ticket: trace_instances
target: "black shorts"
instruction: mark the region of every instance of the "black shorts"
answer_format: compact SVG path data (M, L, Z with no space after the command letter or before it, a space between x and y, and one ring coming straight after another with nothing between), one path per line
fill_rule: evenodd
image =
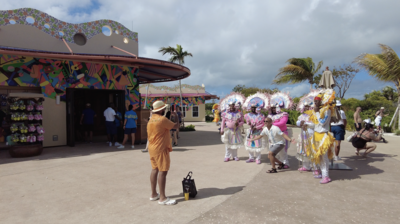
M84 131L93 131L94 129L94 124L84 124L83 127Z
M358 123L358 129L356 124L355 122L354 126L356 130L356 131L360 131L362 128L361 123Z

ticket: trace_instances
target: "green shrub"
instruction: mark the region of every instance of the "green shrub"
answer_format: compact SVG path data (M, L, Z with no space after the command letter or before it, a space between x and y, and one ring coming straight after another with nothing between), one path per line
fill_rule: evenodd
M182 127L181 126L180 131L184 131L182 132L187 131L195 131L195 126L193 125L187 125L189 126Z
M396 130L395 133L395 135L398 135L396 136L400 135L400 130Z
M208 116L210 115L206 115L205 117L205 121L208 122L214 121L212 120L215 118Z

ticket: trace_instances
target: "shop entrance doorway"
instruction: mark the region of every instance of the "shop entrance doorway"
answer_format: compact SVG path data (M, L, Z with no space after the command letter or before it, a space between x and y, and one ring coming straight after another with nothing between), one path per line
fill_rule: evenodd
M80 123L82 112L85 108L87 103L91 103L91 108L95 111L96 117L94 120L94 124L93 141L98 142L102 141L105 143L107 139L105 120L103 113L108 107L110 103L114 103L120 113L124 116L125 108L125 92L122 90L111 90L77 89L68 88L67 91L67 144L72 147L74 147L76 143L84 141L84 128Z

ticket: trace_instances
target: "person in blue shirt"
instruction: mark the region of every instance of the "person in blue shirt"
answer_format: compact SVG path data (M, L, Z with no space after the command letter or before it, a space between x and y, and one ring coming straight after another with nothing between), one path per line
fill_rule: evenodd
M124 125L123 127L124 131L124 139L122 145L118 147L118 148L122 149L126 147L124 146L128 139L128 135L130 134L132 139L132 144L131 148L134 149L135 135L137 126L137 122L136 124L138 118L136 113L133 110L133 106L131 105L129 105L128 110L125 114Z
M94 123L94 119L96 116L95 112L91 108L90 102L86 104L86 109L83 110L81 117L80 124L83 125L85 133L85 140L87 143L88 133L89 135L89 141L92 142L93 137Z
M114 109L116 113L116 117L120 118L118 119L120 120L115 119L115 125L117 129L116 138L116 144L114 145L118 146L119 146L119 145L118 141L122 141L123 139L123 130L121 126L122 126L122 115L118 110L117 112L117 107L114 107Z

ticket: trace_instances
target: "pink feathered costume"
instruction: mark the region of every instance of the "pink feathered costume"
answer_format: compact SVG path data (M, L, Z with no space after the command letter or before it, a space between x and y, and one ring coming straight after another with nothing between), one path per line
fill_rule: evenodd
M237 111L233 112L229 111L222 115L221 133L224 132L224 133L221 137L222 142L225 144L226 152L225 157L225 161L232 157L237 161L240 159L237 156L237 149L238 149L244 145L243 141L243 137L241 134L241 127L242 127L244 123L243 114ZM236 126L236 121L238 121L238 126Z
M256 108L258 113L248 113L245 115L245 119L247 123L250 127L246 132L246 136L247 138L245 147L246 149L249 153L249 160L246 162L254 162L255 157L258 163L261 159L261 152L266 146L265 138L262 138L258 140L254 141L248 140L254 138L257 136L259 136L263 129L264 125L265 116L264 115L260 113L260 108ZM254 130L251 129L251 126L254 126Z

